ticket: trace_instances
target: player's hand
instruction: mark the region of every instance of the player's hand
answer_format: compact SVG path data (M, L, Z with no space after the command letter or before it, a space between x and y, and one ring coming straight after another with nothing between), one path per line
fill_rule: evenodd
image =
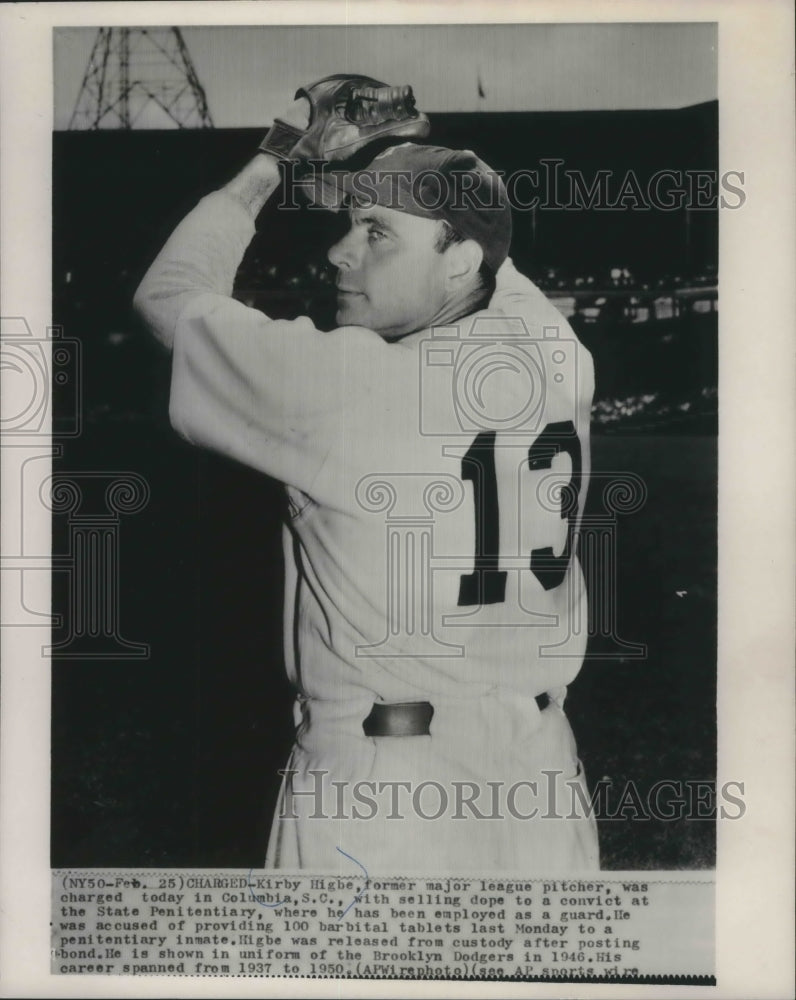
M302 161L319 160L334 162L347 160L366 147L385 140L426 138L431 128L426 115L417 111L411 85L393 87L362 75L336 74L299 89L294 103L284 117L277 118L259 148L281 158Z
M305 95L295 99L283 113L279 117L279 119L304 133L309 126L310 121L311 107L309 99Z

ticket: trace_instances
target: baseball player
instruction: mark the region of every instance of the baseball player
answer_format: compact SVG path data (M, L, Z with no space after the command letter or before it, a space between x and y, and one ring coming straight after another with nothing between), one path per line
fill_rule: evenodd
M308 86L268 133L254 159L224 188L205 197L179 225L145 276L135 304L156 335L174 351L170 414L173 425L189 441L232 457L284 482L290 506L285 528L285 663L296 692L296 739L284 776L265 866L352 874L353 861L370 873L581 871L598 867L595 823L578 804L587 801L584 778L563 704L567 686L580 670L586 644L586 595L575 547L589 476L589 417L593 386L592 361L559 313L510 262L511 213L502 179L473 153L425 144L430 123L415 109L410 87L390 88L370 78L340 75ZM291 160L313 202L348 214L348 232L327 253L336 270L338 328L323 333L309 319L275 320L232 299L233 279L261 209L280 187L280 160Z

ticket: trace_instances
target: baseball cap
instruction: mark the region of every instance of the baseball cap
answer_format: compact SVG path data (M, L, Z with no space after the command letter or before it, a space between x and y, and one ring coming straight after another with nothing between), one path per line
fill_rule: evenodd
M353 204L364 207L375 204L422 217L445 221L463 238L475 240L482 248L485 262L495 273L508 255L512 232L511 211L505 186L500 176L470 150L456 150L443 147L406 142L383 149L367 165L357 170L323 169L305 177L301 182L308 197L315 204L336 211Z

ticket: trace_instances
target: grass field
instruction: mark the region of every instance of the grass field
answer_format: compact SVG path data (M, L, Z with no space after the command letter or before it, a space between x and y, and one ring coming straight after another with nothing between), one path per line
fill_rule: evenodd
M147 421L100 420L69 449L66 468L134 469L147 478L152 492L147 508L122 522L121 626L125 638L150 643L151 657L139 663L62 661L54 663L52 857L54 866L247 866L261 863L278 779L290 739L290 692L283 675L281 655L281 558L277 528L282 493L269 481L241 467L182 445L164 428ZM680 435L594 436L594 471L633 471L644 479L649 493L644 509L618 520L618 635L648 647L644 660L588 659L570 691L568 707L590 783L607 776L618 790L631 780L643 796L658 780L709 780L715 775L716 437ZM710 868L714 862L714 824L705 820L644 821L621 817L600 822L602 864L609 869ZM590 654L610 651L610 640L594 639ZM56 544L63 544L63 524L56 524ZM55 604L66 598L56 581Z

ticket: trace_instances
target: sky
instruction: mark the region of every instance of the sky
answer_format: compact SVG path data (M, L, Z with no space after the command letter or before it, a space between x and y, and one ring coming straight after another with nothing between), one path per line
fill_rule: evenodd
M216 127L254 127L267 124L290 102L297 87L334 72L360 72L393 84L412 83L419 107L430 112L525 110L529 111L676 108L717 98L716 27L711 23L661 24L527 24L505 25L183 27L181 31L207 95L210 112ZM54 128L68 128L97 28L57 28L54 33ZM145 74L148 67L131 67Z

